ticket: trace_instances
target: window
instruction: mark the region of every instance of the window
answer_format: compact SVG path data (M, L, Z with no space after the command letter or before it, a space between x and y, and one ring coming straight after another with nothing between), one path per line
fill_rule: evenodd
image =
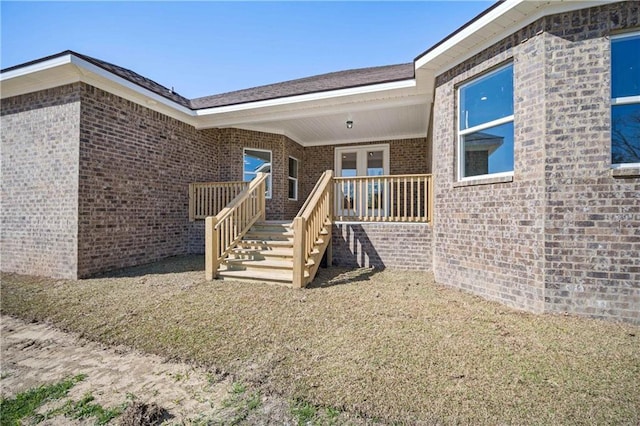
M640 166L640 54L640 32L612 37L611 44L611 160L613 167L622 167L630 165Z
M509 64L471 81L461 86L458 90L458 133L459 137L458 154L458 179L462 180L466 178L488 175L508 175L513 173L514 165L513 65Z
M289 157L288 164L288 198L291 200L298 200L298 160L293 157Z
M271 160L271 151L245 148L243 157L243 181L249 181L253 180L258 172L268 173L269 175L266 181L266 198L271 198L272 194Z

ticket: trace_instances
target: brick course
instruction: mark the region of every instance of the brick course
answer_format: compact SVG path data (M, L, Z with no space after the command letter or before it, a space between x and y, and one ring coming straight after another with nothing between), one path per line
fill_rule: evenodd
M213 130L198 131L193 127L104 91L88 85L82 85L82 110L80 132L78 275L85 276L100 272L154 261L166 257L188 253L189 228L188 221L188 183L198 181L215 181L219 179L218 166L221 162L218 152L217 132Z
M434 271L438 282L463 288L509 305L534 311L558 311L638 322L640 309L640 211L638 178L613 179L610 168L609 37L611 32L638 25L638 3L619 3L542 18L470 59L437 77L434 119L435 232L434 239ZM514 62L515 169L513 179L484 185L462 185L455 182L456 108L456 86L508 61Z
M333 228L333 262L335 266L350 267L364 267L387 268L401 270L431 270L432 266L431 248L432 240L432 227L428 224L388 223L336 223Z
M76 278L77 260L77 220L78 170L80 115L80 85L74 84L1 100L2 151L1 168L2 195L1 200L0 267L3 271L63 278Z

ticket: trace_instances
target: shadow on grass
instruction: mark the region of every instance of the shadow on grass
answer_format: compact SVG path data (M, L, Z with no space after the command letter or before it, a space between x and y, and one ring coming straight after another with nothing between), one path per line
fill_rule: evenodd
M308 285L305 289L319 289L326 288L338 285L343 285L350 284L354 282L370 281L374 275L384 270L380 268L359 268L337 267L329 267L327 268L319 268L316 276L313 282Z
M185 255L170 257L146 264L98 274L90 278L106 278L129 277L138 277L147 275L171 274L198 271L202 271L204 280L204 271L205 267L204 260L204 255Z

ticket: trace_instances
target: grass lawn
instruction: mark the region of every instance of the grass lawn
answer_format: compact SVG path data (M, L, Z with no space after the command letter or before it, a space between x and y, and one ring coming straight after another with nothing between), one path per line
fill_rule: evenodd
M432 275L412 272L323 269L311 289L295 290L271 285L225 281L205 282L201 257L180 257L144 267L133 268L105 277L78 281L60 280L2 274L1 312L30 320L49 321L63 329L77 332L87 338L114 345L124 344L143 351L208 366L225 371L265 393L272 393L306 404L349 412L380 423L551 424L638 424L640 420L640 327L561 315L535 315L514 310L459 291L434 284Z

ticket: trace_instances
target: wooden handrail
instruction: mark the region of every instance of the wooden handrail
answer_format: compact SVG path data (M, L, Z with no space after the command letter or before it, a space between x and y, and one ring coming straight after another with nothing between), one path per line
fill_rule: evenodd
M266 209L265 198L267 173L257 173L256 178L224 208L215 216L210 216L205 219L205 261L206 279L211 280L216 277L219 266L224 257L231 251L244 236L255 222L265 219Z
M229 182L197 182L189 184L189 220L192 222L198 219L205 219L206 217L215 215L221 210L243 190L249 186L250 182L238 181L233 181Z
M337 220L368 222L431 222L433 213L433 183L431 174L406 174L401 175L366 176L348 177L337 177L333 179L335 188L334 214Z
M326 173L326 170L315 183L314 187L298 212L296 216L301 216L306 209L309 204L311 200L313 195L318 191L318 188L321 184L322 183Z
M294 241L293 274L293 286L299 288L304 286L313 279L313 275L310 271L309 277L305 277L305 269L308 265L312 253L316 244L325 247L330 244L333 213L332 209L333 203L333 171L327 170L322 175L300 211L293 221Z

